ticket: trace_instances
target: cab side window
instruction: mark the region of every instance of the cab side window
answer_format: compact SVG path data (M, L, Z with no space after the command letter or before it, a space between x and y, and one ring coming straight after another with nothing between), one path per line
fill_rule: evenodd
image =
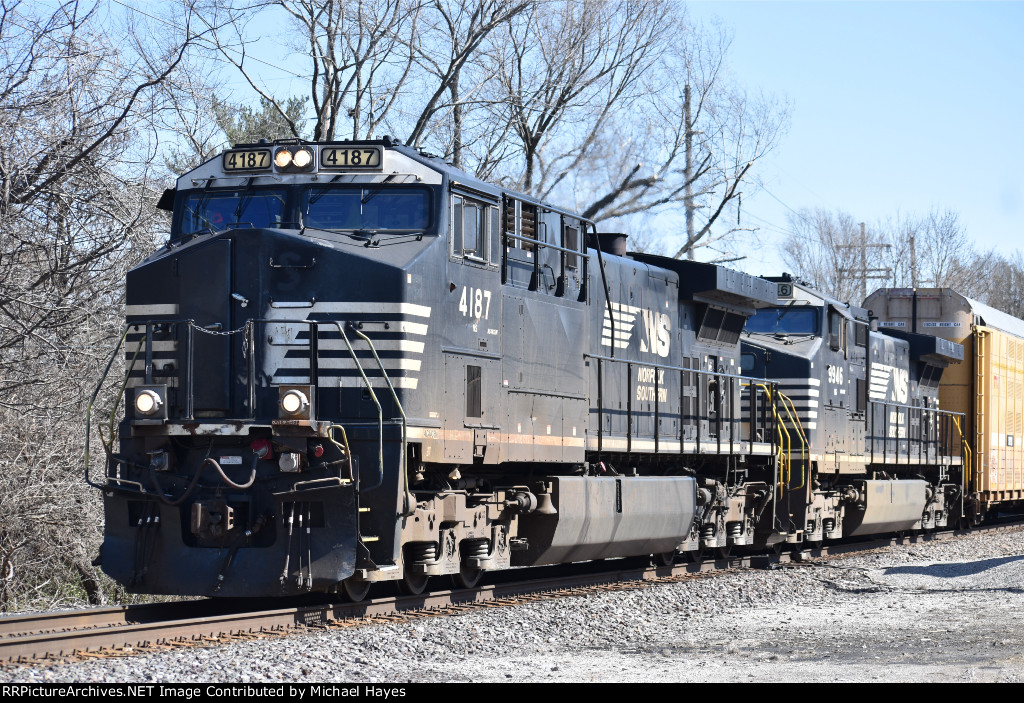
M844 317L835 311L829 311L829 338L830 348L834 351L845 351L846 334L845 336L846 327Z
M578 222L567 220L563 220L563 247L574 252L579 250L579 231ZM566 253L566 267L570 269L576 269L578 265L578 258L575 253Z
M495 206L460 195L452 195L451 228L452 256L492 264L497 264L499 250L498 217L498 210Z

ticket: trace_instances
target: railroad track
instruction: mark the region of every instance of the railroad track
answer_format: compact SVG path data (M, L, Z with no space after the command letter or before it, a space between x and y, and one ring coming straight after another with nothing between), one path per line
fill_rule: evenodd
M253 600L205 600L10 616L0 618L0 664L6 667L37 663L43 660L74 660L129 655L183 647L212 646L240 639L276 637L301 628L343 628L383 622L400 622L423 617L455 614L491 607L508 607L532 601L638 588L646 584L668 583L724 570L748 568L777 568L829 557L897 545L945 539L968 532L951 530L924 535L868 540L780 554L740 556L671 566L644 566L637 560L617 560L613 569L599 563L505 572L499 582L472 589L435 591L418 596L383 597L358 603L319 602L294 604L268 609L253 608ZM1015 522L972 530L978 532L1013 529L1024 523Z

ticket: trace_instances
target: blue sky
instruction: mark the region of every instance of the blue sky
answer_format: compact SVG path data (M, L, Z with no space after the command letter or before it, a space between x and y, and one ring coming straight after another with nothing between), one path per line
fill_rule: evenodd
M1024 153L1024 2L809 2L694 0L686 4L693 19L709 22L718 17L734 34L728 62L736 81L750 90L765 90L792 101L792 125L774 152L755 167L766 190L743 189L743 223L760 227L733 248L749 257L732 265L754 274L777 274L784 268L776 253L793 210L819 207L847 212L869 225L894 216L924 215L933 208L955 210L977 249L1024 249L1024 172L1019 164ZM279 42L263 39L252 48L273 63L306 71L306 63L291 56ZM293 78L263 66L258 72L272 90L287 93ZM252 96L228 68L224 70L242 95ZM304 83L290 92L306 90Z
M743 196L744 215L761 228L754 247L740 247L750 258L736 265L752 273L776 272L782 264L772 254L786 231L788 209L815 208L840 209L869 224L894 215L924 214L934 207L955 210L978 249L1024 248L1024 60L1024 2L723 2L700 1L688 3L693 19L719 18L735 33L729 62L736 79L745 86L787 96L793 103L792 126L775 151L758 168L767 192Z

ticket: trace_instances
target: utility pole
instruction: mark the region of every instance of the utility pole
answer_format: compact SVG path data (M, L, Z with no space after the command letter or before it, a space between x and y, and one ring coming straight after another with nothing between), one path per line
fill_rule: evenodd
M691 104L691 92L690 85L686 84L684 90L684 118L685 140L685 166L684 171L685 185L684 202L687 243L692 242L694 235L694 213L692 183L693 176L692 153ZM694 254L692 244L686 253L689 260L694 260Z
M918 287L918 276L915 243L915 235L910 233L909 238L911 276L912 288L916 290Z
M867 286L868 279L887 279L891 277L891 271L890 267L876 268L869 268L867 264L867 248L891 248L891 245L883 243L868 243L866 238L865 223L861 222L860 227L861 238L859 244L836 245L836 249L860 249L860 265L856 268L843 268L841 271L858 274L862 283L861 297L860 304L868 297Z
M866 240L865 222L860 223L860 230L861 252L860 256L862 276L862 292L860 298L862 303L867 296L867 279Z

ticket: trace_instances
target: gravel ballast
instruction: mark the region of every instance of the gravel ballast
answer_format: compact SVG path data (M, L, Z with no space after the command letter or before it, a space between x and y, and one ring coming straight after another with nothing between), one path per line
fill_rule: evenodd
M1013 530L889 548L769 571L753 570L701 576L682 581L584 597L571 597L392 624L296 633L289 636L112 659L0 670L4 682L270 682L435 682L934 681L1021 681L1024 675L1024 530Z

